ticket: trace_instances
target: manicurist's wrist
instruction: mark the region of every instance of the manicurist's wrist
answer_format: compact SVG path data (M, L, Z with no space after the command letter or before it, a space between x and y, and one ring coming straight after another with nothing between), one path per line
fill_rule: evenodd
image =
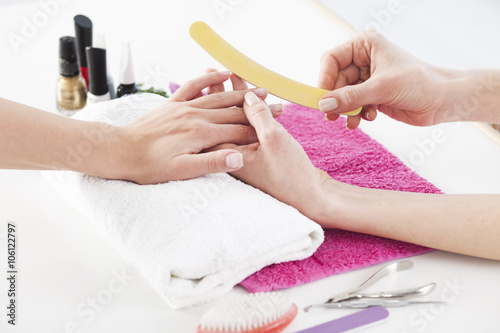
M498 119L497 112L500 101L500 70L486 69L461 70L441 69L441 83L443 87L444 97L444 102L437 115L439 122L466 121L480 121L493 122Z
M461 121L462 114L455 112L455 103L467 92L466 76L465 71L439 67L437 66L430 66L430 72L429 82L433 84L433 88L434 96L431 96L431 100L436 101L436 109L435 113L434 124L456 121Z

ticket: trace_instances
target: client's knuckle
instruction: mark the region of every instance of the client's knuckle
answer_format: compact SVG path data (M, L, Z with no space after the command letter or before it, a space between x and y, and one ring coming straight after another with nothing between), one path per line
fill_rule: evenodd
M207 159L206 162L206 168L208 172L212 173L218 171L218 162L217 155L213 154L210 154Z
M265 115L266 112L270 112L269 107L264 103L262 102L254 106L252 106L251 113L251 117L254 118L261 117L265 117L266 113Z
M217 105L222 104L224 101L224 94L222 93L213 93L215 94L211 94L210 97Z
M238 134L242 136L249 136L247 135L251 132L251 128L249 126L243 125L237 125L236 129Z
M182 117L186 120L196 119L199 118L199 114L198 110L190 108L183 110Z
M208 124L202 121L196 121L190 126L190 130L194 133L196 134L196 136L203 138L207 136L210 132L210 130Z
M261 140L267 143L271 143L271 144L280 140L281 132L279 128L277 127L273 127L271 128L267 128L262 131L262 136Z
M186 87L190 87L196 83L198 81L195 79L190 79L184 84Z

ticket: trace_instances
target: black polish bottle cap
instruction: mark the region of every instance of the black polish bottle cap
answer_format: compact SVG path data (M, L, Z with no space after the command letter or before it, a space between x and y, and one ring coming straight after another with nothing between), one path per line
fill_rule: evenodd
M87 67L87 63L86 50L87 47L92 46L92 27L93 29L92 21L87 17L83 15L77 15L74 17L75 29L75 33L78 53L78 57L79 61L81 67Z
M77 59L76 50L75 38L70 36L65 36L60 38L59 43L59 71L60 75L67 77L72 77L77 76L80 72L78 63Z
M96 96L100 96L104 95L109 92L109 89L107 83L106 49L101 48L87 47L86 50L86 54L88 62L89 82L89 92Z

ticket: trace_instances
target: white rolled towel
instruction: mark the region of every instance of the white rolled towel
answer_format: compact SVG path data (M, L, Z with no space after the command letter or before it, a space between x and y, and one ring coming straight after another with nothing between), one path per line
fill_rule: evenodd
M44 176L55 189L100 229L130 263L134 264L137 269L165 299L170 306L176 309L194 305L211 300L226 293L246 277L270 264L306 258L314 253L324 239L321 227L301 214L295 209L254 188L239 181L224 173L215 174L185 181L176 181L154 185L138 185L128 181L108 180L75 172L59 171L43 171ZM115 125L122 125L154 109L167 100L161 96L150 94L138 94L90 106L79 112L74 118L99 121Z

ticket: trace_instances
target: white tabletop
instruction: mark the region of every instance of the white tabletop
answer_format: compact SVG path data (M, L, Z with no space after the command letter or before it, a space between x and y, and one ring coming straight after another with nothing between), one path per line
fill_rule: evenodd
M188 37L188 27L194 20L203 19L241 51L262 64L287 76L312 85L316 83L320 56L325 50L351 37L328 14L306 0L277 1L273 0L153 1L44 0L40 1L3 0L0 6L0 96L51 111L55 110L54 93L57 71L58 37L73 34L73 15L84 14L93 19L95 30L106 33L111 73L117 82L121 39L131 40L137 80L165 87L169 80L183 82L200 74L208 67L221 67ZM19 245L18 324L15 329L6 323L5 306L0 314L0 332L193 332L202 314L213 306L245 292L240 286L220 299L201 306L179 311L172 311L133 267L126 262L89 221L57 195L36 171L0 171L0 241L3 245L8 220L16 222ZM376 332L498 332L500 263L438 251L412 257L415 267L387 278L373 286L372 290L407 288L430 282L439 284L432 298L446 300L450 303L443 307L416 306L390 309L389 320L365 330ZM427 128L412 128L380 116L374 123L361 125L364 130L405 161L421 175L448 193L500 193L500 147L470 124L451 124ZM500 5L492 1L409 1L400 1L404 8L382 30L391 39L428 61L457 68L498 66L500 25L494 16ZM284 291L301 308L354 287L383 264L331 277ZM330 1L340 14L359 29L375 19L373 13L386 8L389 1ZM301 312L285 332L295 332L342 316L356 310L333 310L313 313ZM99 304L93 311L89 304L120 273L130 277L107 304ZM423 155L416 153L437 128L443 131L448 138ZM6 302L7 286L3 277L0 281L0 305ZM27 21L38 25L25 37L22 33ZM1 267L5 267L5 245L0 250ZM12 43L13 33L24 40L16 46Z

